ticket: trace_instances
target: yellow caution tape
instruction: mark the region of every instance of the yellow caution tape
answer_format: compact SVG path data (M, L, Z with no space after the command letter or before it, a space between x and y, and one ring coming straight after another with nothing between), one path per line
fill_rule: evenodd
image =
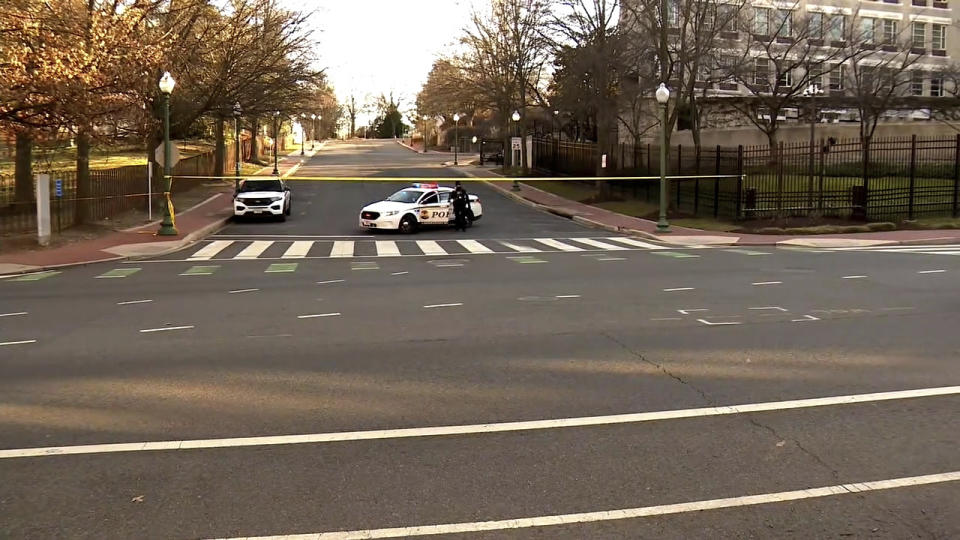
M660 180L660 176L632 177L496 177L364 177L341 176L299 176L295 177L285 177L283 180L309 181L352 182L393 182L416 183L461 182L510 182L514 181L523 182L556 181L624 181L647 180ZM172 178L186 180L238 180L277 179L273 175L265 176L177 176ZM664 177L668 180L689 180L732 179L741 178L741 175L677 175Z

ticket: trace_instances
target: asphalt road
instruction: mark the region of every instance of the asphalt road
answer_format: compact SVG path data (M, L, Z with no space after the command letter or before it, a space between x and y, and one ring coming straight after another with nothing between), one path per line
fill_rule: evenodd
M357 207L382 191L383 183L305 183L295 185L295 217L286 223L245 223L228 226L217 238L234 242L209 259L191 259L208 241L163 259L84 267L0 283L0 538L204 538L362 531L351 537L387 537L380 529L452 524L432 531L400 529L392 537L434 532L450 538L960 538L960 419L959 314L956 295L960 269L956 255L772 249L660 249L627 245L611 235L520 206L476 184L489 216L464 235L441 229L409 238L356 231ZM307 162L297 174L448 176L437 156L418 156L387 141L331 146ZM355 241L352 257L330 257L328 241ZM312 242L303 258L282 258L293 241ZM254 240L271 244L255 257L237 258ZM446 255L427 255L417 240L434 240ZM456 240L474 240L492 252L473 252ZM580 250L565 252L535 239L551 239ZM188 440L184 445L103 445ZM400 255L379 253L393 243Z

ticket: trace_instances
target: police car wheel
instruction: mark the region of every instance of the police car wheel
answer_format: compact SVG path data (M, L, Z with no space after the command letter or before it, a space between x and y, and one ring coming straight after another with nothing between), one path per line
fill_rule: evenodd
M410 234L415 232L417 227L417 221L413 217L408 215L403 218L400 223L398 227L399 232L406 234Z

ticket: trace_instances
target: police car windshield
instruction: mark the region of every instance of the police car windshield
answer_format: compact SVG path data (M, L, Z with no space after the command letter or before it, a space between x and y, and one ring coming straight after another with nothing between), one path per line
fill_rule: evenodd
M423 191L406 189L395 193L386 200L393 202L410 203L416 203L422 194Z
M241 185L239 191L244 192L271 191L282 191L282 186L280 180L246 180Z

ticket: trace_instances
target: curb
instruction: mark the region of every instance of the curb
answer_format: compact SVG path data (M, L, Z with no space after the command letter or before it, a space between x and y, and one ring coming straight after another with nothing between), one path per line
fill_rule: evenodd
M427 152L421 152L417 150L411 146L407 145L404 143L399 139L395 141L401 146L417 154L424 154Z

